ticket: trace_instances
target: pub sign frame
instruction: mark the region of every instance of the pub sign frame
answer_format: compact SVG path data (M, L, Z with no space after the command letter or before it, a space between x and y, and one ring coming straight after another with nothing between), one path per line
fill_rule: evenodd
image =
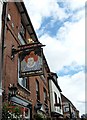
M25 51L23 51L19 54L20 66L19 76L22 77L35 76L44 74L43 73L43 48L38 47L36 48L29 49Z

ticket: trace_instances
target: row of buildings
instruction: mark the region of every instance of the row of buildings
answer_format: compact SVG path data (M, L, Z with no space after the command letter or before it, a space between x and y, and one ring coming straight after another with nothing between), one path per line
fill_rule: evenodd
M40 43L35 32L28 14L25 6L23 2L5 2L3 3L2 22L2 37L1 41L2 59L2 63L0 64L3 68L2 75L2 84L1 84L3 92L2 93L2 106L4 106L7 102L10 114L15 111L11 110L17 107L20 108L20 117L26 120L30 120L34 119L37 114L38 114L45 118L47 117L56 119L61 118L79 118L79 112L69 99L65 97L62 93L62 91L58 83L58 77L56 73L52 72L51 72L46 60L43 50L44 45ZM13 114L12 118L15 118L16 114Z

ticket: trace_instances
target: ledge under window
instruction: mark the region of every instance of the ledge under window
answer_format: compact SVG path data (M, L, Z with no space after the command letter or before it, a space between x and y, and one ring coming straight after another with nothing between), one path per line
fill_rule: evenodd
M22 88L30 94L31 94L31 91L23 86L19 83L17 83L18 86Z

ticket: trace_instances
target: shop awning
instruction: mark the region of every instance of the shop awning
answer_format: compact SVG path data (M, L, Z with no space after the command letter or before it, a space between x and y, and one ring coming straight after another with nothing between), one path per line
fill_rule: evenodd
M24 99L17 96L13 96L15 97L11 97L11 101L17 104L21 105L25 107L29 107L27 108L31 107L31 103L26 100L24 100Z

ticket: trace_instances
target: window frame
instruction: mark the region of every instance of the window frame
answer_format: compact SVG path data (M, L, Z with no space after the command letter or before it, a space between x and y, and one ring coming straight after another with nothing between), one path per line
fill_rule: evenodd
M21 19L20 30L19 32L20 34L23 38L26 38L26 29L22 20Z
M39 86L39 82L36 78L36 99L39 100L40 100L40 93Z
M44 96L44 101L47 105L47 92L45 88L43 88Z
M18 58L18 84L24 88L28 90L30 90L30 87L29 87L29 77L20 77L19 73L20 73L20 58ZM26 80L24 81L24 80ZM25 83L24 82L25 82Z
M55 91L54 94L55 104L59 103L58 102L57 95Z
M61 110L61 101L60 97L58 97L59 101L60 108Z

